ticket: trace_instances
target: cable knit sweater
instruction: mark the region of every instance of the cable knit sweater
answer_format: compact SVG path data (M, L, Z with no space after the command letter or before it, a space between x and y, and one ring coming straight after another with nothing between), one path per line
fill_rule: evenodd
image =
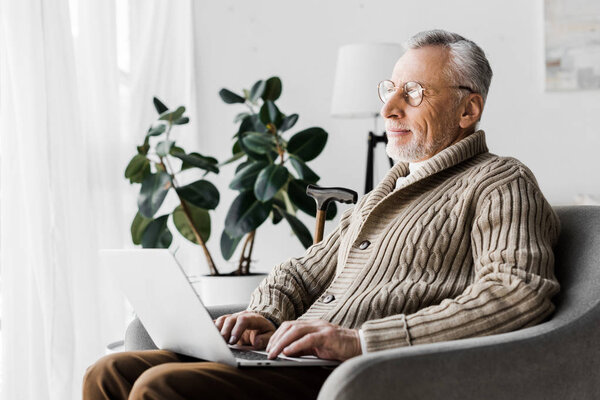
M294 319L321 319L349 328L361 328L368 352L403 346L501 333L535 325L547 317L555 310L550 298L560 290L553 271L554 259L552 249L559 233L559 220L541 192L533 175L523 164L512 158L499 157L488 152L483 131L478 131L427 160L395 188L398 178L408 175L408 163L397 163L375 189L363 197L356 206L343 214L337 228L321 242L310 247L302 257L289 260L276 267L254 292L248 309L259 313L277 323Z

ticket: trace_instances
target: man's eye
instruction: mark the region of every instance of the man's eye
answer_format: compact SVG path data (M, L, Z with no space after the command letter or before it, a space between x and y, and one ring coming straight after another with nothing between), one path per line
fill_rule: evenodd
M408 96L414 99L419 97L420 95L420 91L418 90L409 90L407 93Z

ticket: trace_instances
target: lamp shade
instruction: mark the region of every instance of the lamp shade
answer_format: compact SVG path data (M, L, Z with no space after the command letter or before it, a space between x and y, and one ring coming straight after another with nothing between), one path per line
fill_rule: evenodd
M339 48L334 84L331 113L334 117L357 118L371 118L377 115L381 108L381 103L377 95L377 85L381 80L389 79L395 63L404 51L400 44L384 43L373 43L371 44L349 44Z

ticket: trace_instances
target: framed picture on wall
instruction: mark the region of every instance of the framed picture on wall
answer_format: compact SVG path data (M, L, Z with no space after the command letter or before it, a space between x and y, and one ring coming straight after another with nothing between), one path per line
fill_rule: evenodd
M544 4L545 24L545 53L546 91L566 90L600 89L600 0L545 0Z

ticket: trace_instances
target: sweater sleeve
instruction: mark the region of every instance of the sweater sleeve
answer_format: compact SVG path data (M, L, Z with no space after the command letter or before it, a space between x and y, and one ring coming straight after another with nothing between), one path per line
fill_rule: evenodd
M551 314L554 309L551 299L559 290L559 284L554 275L554 257L552 248L558 238L559 220L533 181L526 176L520 176L492 190L483 200L477 208L471 231L474 277L473 282L458 296L407 315L402 314L365 322L362 327L368 352L415 344L428 343L495 334L511 331L538 324Z
M271 320L278 327L283 321L295 319L304 313L321 293L327 288L334 276L336 271L338 252L341 240L349 225L353 208L345 211L336 229L322 241L308 248L304 255L299 258L292 258L277 266L273 270L252 294L247 310L256 312Z

